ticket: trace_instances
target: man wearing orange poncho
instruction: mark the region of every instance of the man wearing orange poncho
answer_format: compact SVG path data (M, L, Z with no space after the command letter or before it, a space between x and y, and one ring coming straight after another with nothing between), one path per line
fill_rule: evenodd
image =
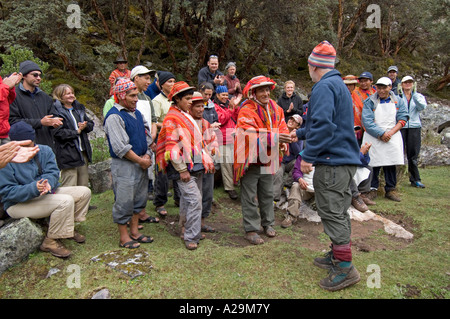
M289 149L287 145L291 140L282 109L274 100L270 99L270 94L277 84L272 80L264 76L258 76L251 79L244 88L243 95L247 99L242 105L237 119L236 130L234 161L234 175L235 183L241 182L241 200L244 229L246 233L245 238L251 243L256 245L265 243L258 233L262 225L266 236L271 237L277 236L274 228L273 185L273 175L279 167L283 153Z
M214 172L214 163L211 157L205 150L205 141L203 140L202 133L193 117L188 113L191 106L193 94L195 88L182 81L174 84L170 93L168 99L173 102L164 120L162 128L159 134L156 155L156 159L157 169L167 173L169 179L177 180L180 191L180 219L184 224L184 231L183 238L187 249L191 250L196 249L200 239L202 239L201 228L202 204L202 177L203 173Z

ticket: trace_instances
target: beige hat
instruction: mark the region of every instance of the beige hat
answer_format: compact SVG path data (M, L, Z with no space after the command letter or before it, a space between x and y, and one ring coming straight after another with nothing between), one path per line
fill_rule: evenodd
M401 81L402 83L408 81L409 81L409 80L414 82L414 79L410 76L407 76L403 77Z
M156 71L150 70L146 67L141 65L139 65L135 67L131 70L131 74L130 76L131 80L134 80L135 76L140 75L151 74L155 72Z

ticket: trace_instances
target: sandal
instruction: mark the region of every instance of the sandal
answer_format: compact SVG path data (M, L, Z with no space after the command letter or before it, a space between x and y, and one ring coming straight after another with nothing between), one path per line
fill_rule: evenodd
M198 248L198 244L194 242L185 242L185 247L189 250L194 250Z
M245 239L249 241L252 244L257 245L264 244L264 240L256 233L254 232L250 232L245 235Z
M155 217L149 216L148 218L143 220L139 219L139 223L159 223L159 219Z
M216 232L216 229L208 225L202 225L201 227L201 231L203 232L207 232L212 233Z
M167 215L167 210L163 207L165 206L160 206L162 207L156 207L155 209L158 214L162 217L166 217Z
M119 247L123 248L134 249L139 248L140 246L140 245L137 241L133 240L128 242L127 242L123 244L119 242ZM135 246L135 244L138 244L138 246Z
M266 235L266 236L270 237L274 237L276 236L276 232L274 228L271 226L267 226L265 227L264 228L264 232Z
M130 236L130 238L134 241L141 243L151 243L155 240L152 237L144 235L142 235L138 238L134 238ZM144 241L144 238L148 238L146 239Z

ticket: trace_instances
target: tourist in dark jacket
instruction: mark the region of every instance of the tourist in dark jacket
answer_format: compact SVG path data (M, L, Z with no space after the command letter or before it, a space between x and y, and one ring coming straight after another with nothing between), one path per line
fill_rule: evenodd
M285 82L284 91L281 97L277 100L278 105L282 108L284 112L285 120L287 123L288 118L295 114L299 114L301 116L303 112L303 101L298 94L295 93L295 83L290 80Z
M92 162L92 151L88 137L88 133L92 131L95 123L87 116L84 105L77 101L72 86L65 84L61 84L54 89L53 96L55 100L54 105L56 111L55 116L63 118L63 125L53 131L53 135L55 140L55 150L58 167L61 171L61 184L64 186L88 186L89 179L88 172L88 162Z

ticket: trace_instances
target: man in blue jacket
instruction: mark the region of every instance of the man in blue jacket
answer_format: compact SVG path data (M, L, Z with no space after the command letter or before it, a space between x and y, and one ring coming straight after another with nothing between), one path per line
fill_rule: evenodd
M307 115L306 126L290 134L293 138L306 139L306 147L302 156L301 171L305 174L310 172L315 167L313 182L318 212L323 224L325 233L330 237L332 250L326 254L324 258L316 258L313 263L318 267L330 270L329 276L320 281L319 285L326 290L335 291L357 283L360 279L360 275L352 263L351 240L351 226L350 217L347 211L351 203L351 194L349 186L358 165L362 165L359 158L359 149L353 127L353 108L351 95L342 80L341 74L334 67L336 52L333 46L327 41L322 41L313 51L308 60L310 76L315 84L312 89Z

